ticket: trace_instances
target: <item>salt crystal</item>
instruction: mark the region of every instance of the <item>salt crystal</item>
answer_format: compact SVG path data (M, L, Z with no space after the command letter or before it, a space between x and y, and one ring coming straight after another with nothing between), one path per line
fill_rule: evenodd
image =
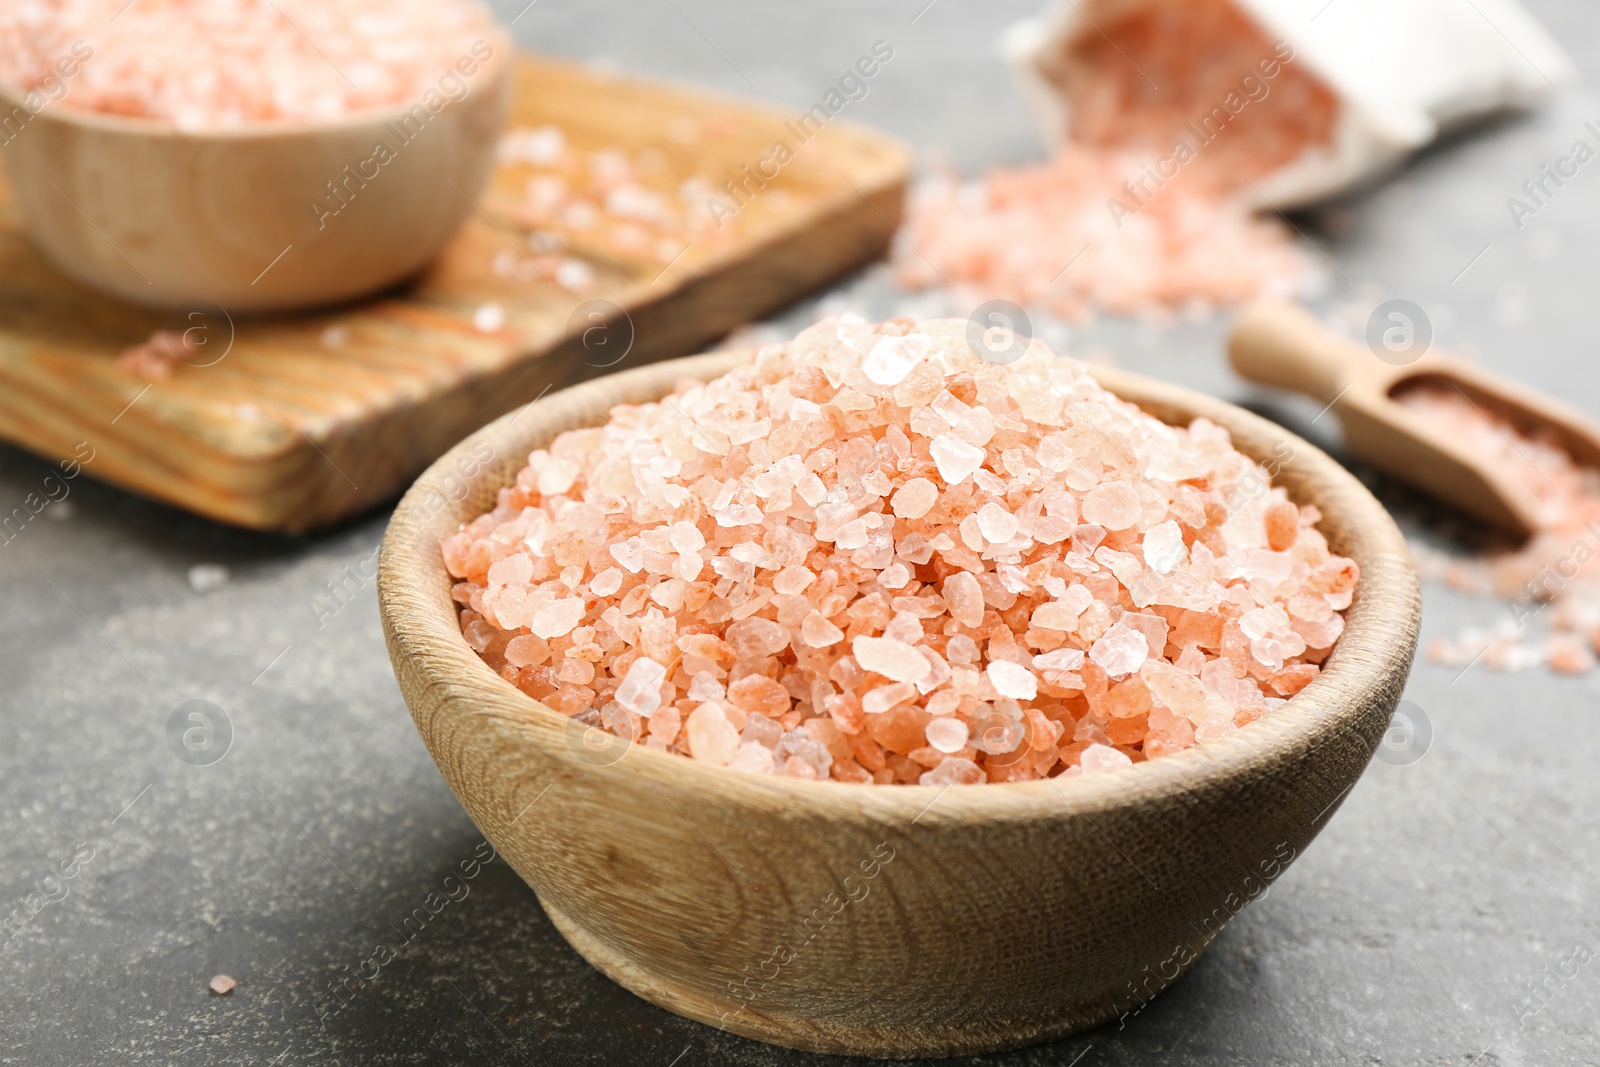
M845 633L819 612L811 611L802 622L802 639L806 645L812 648L821 648L830 646L843 639Z
M739 733L730 722L722 706L716 702L701 703L691 712L685 725L691 755L698 760L721 765L728 764L742 748Z
M789 630L775 622L763 618L755 617L743 619L729 625L726 632L726 639L733 648L736 655L749 658L777 653L787 648L790 641Z
M726 764L730 769L759 774L775 774L775 763L771 749L756 742L746 741L740 745L734 756ZM720 743L720 739L706 742L708 749ZM699 752L699 746L695 746L695 752Z
M1186 559L1187 553L1182 531L1177 522L1169 520L1151 527L1145 534L1142 549L1143 558L1146 564L1160 574L1168 574Z
M1132 762L1130 757L1114 748L1101 744L1091 744L1080 754L1079 765L1085 774L1131 766Z
M597 574L590 584L590 591L595 595L602 598L611 596L620 589L623 579L622 571L613 567L604 570Z
M188 584L194 591L204 593L220 588L228 583L230 576L229 568L219 564L197 564L190 567L187 573Z
M1065 633L1075 630L1081 613L1058 601L1052 601L1042 604L1034 610L1031 620L1032 625L1039 628L1053 630Z
M759 712L752 712L748 716L740 737L745 741L753 741L771 749L778 745L784 734L783 726Z
M503 327L506 320L505 308L496 303L485 303L477 307L473 314L473 327L480 332L489 333L497 331Z
M513 584L518 585L526 584L531 578L533 569L532 559L525 554L517 553L500 560L488 568L488 582L490 586Z
M960 484L982 465L986 457L985 450L967 443L959 438L945 432L934 438L929 447L941 477L947 484L952 486Z
M1094 642L1088 652L1089 658L1114 678L1120 678L1138 670L1148 657L1149 649L1145 636L1140 632L1119 621Z
M993 544L1004 544L1012 539L1017 533L1018 521L1014 514L997 504L989 502L979 509L977 516L979 528L985 540Z
M900 562L895 562L881 572L878 580L880 585L888 589L900 589L910 583L914 575L910 568Z
M937 766L919 776L918 780L921 785L945 787L956 785L978 785L987 780L983 770L970 760L958 757L944 760Z
M719 526L729 528L759 524L764 520L764 515L760 508L754 505L732 505L715 513L715 520Z
M648 718L661 704L660 688L666 677L666 668L647 657L641 657L631 664L621 684L616 690L615 699L624 709Z
M886 336L879 339L869 351L862 362L863 373L875 384L885 386L897 385L906 378L931 347L931 338L923 334L914 334L903 337Z
M874 672L897 682L915 683L927 676L931 670L930 662L913 645L891 638L877 638L862 636L854 639L852 643L852 654L862 668Z
M1285 634L1289 628L1288 617L1278 608L1256 608L1242 614L1238 620L1240 628L1247 637L1253 640L1264 638L1273 634Z
M1006 661L995 661L988 665L986 673L990 682L1001 695L1018 700L1033 700L1037 694L1037 679L1031 671L1021 665Z
M984 599L982 590L975 576L966 571L957 571L946 579L943 588L943 593L952 618L963 626L976 627L982 623L984 614Z
M793 565L779 571L773 578L773 587L775 591L787 595L795 595L801 593L815 581L815 574L803 566Z
M1085 660L1085 652L1080 649L1066 648L1034 656L1034 667L1040 670L1075 671L1081 668Z
M909 519L920 519L930 511L938 499L938 489L932 481L924 478L913 478L896 490L890 501L896 516Z
M999 756L1018 751L1026 739L1027 729L1021 721L998 713L981 716L974 724L974 732L970 742L974 747L988 755Z
M869 713L877 714L885 712L897 705L916 696L917 691L914 685L901 682L895 682L868 691L862 699L863 709Z
M750 674L739 678L727 687L727 699L735 706L748 712L757 712L776 718L791 711L791 697L782 684L771 678L758 674Z
M943 753L954 753L965 747L969 736L969 725L963 720L950 715L932 719L924 730L929 745Z
M536 609L528 625L530 630L537 636L548 639L567 635L583 620L586 611L584 599L578 598L564 598L543 604Z
M700 671L694 675L687 693L689 699L703 702L715 700L720 701L726 696L725 686L707 671Z
M1086 521L1110 530L1122 530L1132 526L1138 521L1141 510L1138 494L1128 482L1112 482L1097 486L1086 493L1082 503L1082 514Z
M670 527L669 540L674 549L681 554L697 553L706 545L705 538L694 524L689 522L676 522Z
M611 545L608 550L611 556L625 569L632 574L637 574L644 567L644 548L642 542L635 536L624 541Z

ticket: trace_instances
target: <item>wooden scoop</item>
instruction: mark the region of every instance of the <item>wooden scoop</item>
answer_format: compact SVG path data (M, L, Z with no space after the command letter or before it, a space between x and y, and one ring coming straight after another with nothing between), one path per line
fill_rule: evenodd
M1580 412L1536 390L1459 360L1430 352L1402 366L1385 362L1364 346L1336 335L1299 307L1275 301L1249 305L1237 318L1229 343L1229 360L1236 371L1252 381L1305 393L1326 404L1340 417L1348 453L1415 487L1524 538L1538 527L1528 472L1503 471L1394 400L1410 388L1427 385L1455 389L1485 412L1502 416L1523 430L1547 429L1580 465L1600 467L1600 427Z

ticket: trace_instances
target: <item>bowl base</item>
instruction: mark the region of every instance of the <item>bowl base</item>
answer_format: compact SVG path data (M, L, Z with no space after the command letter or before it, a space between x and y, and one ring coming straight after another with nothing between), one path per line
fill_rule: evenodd
M1091 1004L1068 1006L1034 1016L946 1026L931 1026L923 1019L901 1025L889 1018L874 1026L855 1025L841 1021L779 1016L704 995L649 970L590 933L540 895L540 903L553 924L575 951L605 976L651 1004L701 1023L754 1040L813 1053L896 1059L937 1058L1002 1052L1058 1039L1112 1021L1128 1009L1126 994L1117 991ZM1187 966L1172 979L1174 983L1187 971Z

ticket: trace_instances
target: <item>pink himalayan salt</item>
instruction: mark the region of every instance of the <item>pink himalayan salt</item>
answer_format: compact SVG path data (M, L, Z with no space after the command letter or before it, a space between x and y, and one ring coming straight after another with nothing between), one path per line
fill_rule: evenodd
M1026 305L1038 303L1063 316L1078 318L1099 307L1120 315L1193 303L1229 304L1256 296L1291 293L1307 271L1288 226L1252 214L1269 207L1251 185L1315 147L1332 144L1340 120L1338 99L1296 58L1280 64L1275 44L1229 0L1187 0L1183 3L1117 5L1115 15L1097 14L1094 31L1077 38L1050 77L1071 106L1066 142L1048 163L997 169L968 184L946 175L927 182L914 193L894 264L901 282L919 288L951 282ZM1277 73L1270 79L1257 78L1266 95L1247 102L1216 131L1224 103L1239 100L1239 79L1265 59Z
M1079 764L1085 774L1101 770L1113 769L1131 764L1131 758L1115 748L1093 742L1082 753Z
M1420 543L1411 546L1421 572L1466 592L1501 597L1511 601L1511 614L1492 629L1467 628L1452 638L1431 641L1426 653L1432 661L1459 668L1472 664L1499 671L1518 671L1544 665L1558 673L1583 674L1593 667L1600 641L1600 539L1600 471L1578 464L1550 432L1529 430L1453 388L1425 386L1404 391L1396 398L1412 415L1431 424L1523 488L1534 505L1538 527L1523 546L1476 559L1453 560ZM1543 624L1530 629L1529 619Z
M929 745L940 752L948 754L958 752L966 745L970 732L970 728L965 720L952 716L934 718L925 728L925 735Z
M968 628L975 628L981 624L984 612L984 593L976 577L963 569L951 575L944 581L943 596L947 610L955 621Z
M998 660L990 663L986 670L987 679L996 691L1002 696L1018 700L1033 700L1037 695L1037 678L1024 666L1005 660Z
M45 85L76 42L91 50L54 106L167 121L180 129L199 130L283 122L328 121L367 111L398 107L471 90L470 74L494 54L495 21L486 8L464 0L138 0L23 0L0 6L0 82L25 92Z
M718 764L727 764L735 757L741 746L739 734L730 721L723 707L716 702L707 702L700 705L690 714L686 725L690 754L696 759Z
M981 362L966 345L964 322L827 320L716 381L683 383L668 403L616 407L607 425L564 433L535 453L494 507L442 543L466 640L502 676L545 705L654 747L751 772L879 784L1007 782L1105 768L1172 754L1250 723L1315 678L1357 581L1353 562L1330 554L1312 508L1296 509L1294 543L1273 550L1267 515L1292 504L1282 490L1255 491L1267 475L1209 421L1169 428L1101 389L1080 365L1034 344L1009 367ZM910 339L918 360L896 385L875 383L862 366L882 338ZM1087 522L1089 494L1106 486L1127 486L1138 507L1122 529ZM543 609L574 599L585 608L573 627L545 638L528 627ZM944 436L984 454L980 466L941 475L933 444ZM897 513L895 497L922 482L935 492L915 516ZM735 507L754 511L754 521L730 527L718 519Z
M887 637L879 638L860 636L853 639L852 648L855 659L862 669L879 674L893 681L915 683L928 676L932 669L928 659L913 646L902 641ZM921 638L921 628L919 624L917 636Z
M714 156L667 151L655 144L631 153L617 147L579 148L559 126L513 127L500 140L498 156L503 183L522 192L509 205L513 221L527 232L527 250L500 247L489 264L495 276L522 283L550 283L578 294L590 292L605 264L634 264L656 273L694 259L696 253L739 238L750 221L783 209L784 190L774 187L741 209L726 199L725 184L746 178L735 170L697 170ZM592 324L603 328L588 341L596 356L603 356L617 337L606 333L606 323L597 318ZM581 247L590 259L572 255L573 247ZM719 201L727 210L714 210Z
M633 662L622 682L616 689L616 700L625 709L638 715L647 717L661 706L660 686L666 675L665 668L647 657L641 657Z
M145 342L125 348L115 360L115 367L151 382L161 381L171 377L179 362L198 362L200 350L194 337L187 331L156 330Z
M1142 632L1128 625L1126 621L1120 620L1096 640L1088 652L1089 657L1112 678L1119 678L1138 670L1150 653L1148 642Z

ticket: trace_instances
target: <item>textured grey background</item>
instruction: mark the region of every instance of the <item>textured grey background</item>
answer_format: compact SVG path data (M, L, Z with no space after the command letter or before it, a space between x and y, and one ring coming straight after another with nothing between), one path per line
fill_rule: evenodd
M646 1005L594 973L556 935L522 882L495 862L337 1017L318 1023L317 992L355 966L479 841L424 752L399 698L381 640L371 583L352 580L353 602L319 628L311 599L372 553L386 521L379 513L317 538L285 539L226 529L81 479L0 554L0 914L87 841L95 856L23 933L0 946L0 1064L30 1064L798 1064L822 1061L725 1035ZM1407 695L1432 722L1433 747L1410 767L1375 763L1321 837L1264 899L1244 910L1190 975L1131 1023L994 1059L1013 1064L1589 1064L1600 1062L1600 964L1550 979L1579 944L1599 949L1600 679L1466 673L1418 663ZM1533 117L1495 122L1435 148L1392 181L1333 210L1297 220L1335 264L1320 302L1326 309L1406 296L1429 310L1441 341L1600 413L1600 383L1591 372L1600 164L1591 164L1519 233L1504 200L1600 117L1600 97L1579 89ZM714 4L689 0L584 5L540 0L515 25L525 45L805 106L878 38L897 52L851 115L901 133L931 158L967 169L1039 154L993 43L1000 29L1032 4ZM1048 334L1079 352L1103 345L1124 365L1254 403L1220 358L1221 320L1205 319L1168 326L1112 321ZM223 707L236 734L225 760L202 768L180 763L165 742L169 713L191 698ZM1591 76L1600 58L1600 15L1579 0L1533 2ZM966 309L942 296L907 302L871 270L823 299L870 314ZM1424 637L1503 616L1505 607L1427 588ZM48 465L0 447L0 511L39 487ZM1420 535L1450 543L1451 527L1387 488ZM186 577L196 563L227 566L228 583L199 593ZM1271 399L1267 409L1304 432L1317 407ZM1523 1019L1537 981L1556 991L1541 1013ZM204 990L217 971L241 981L227 999ZM782 318L790 331L816 314L811 300ZM1331 417L1308 432L1336 446Z

